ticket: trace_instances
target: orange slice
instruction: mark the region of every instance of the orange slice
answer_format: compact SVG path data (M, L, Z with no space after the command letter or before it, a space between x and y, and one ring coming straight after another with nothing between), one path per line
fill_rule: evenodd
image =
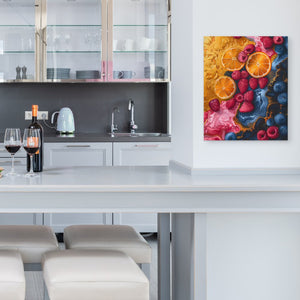
M230 98L235 94L236 90L236 86L235 81L230 77L226 76L222 76L218 78L215 83L215 92L217 96L218 97L223 100L229 99Z
M268 55L262 52L255 52L249 56L246 66L246 68L248 72L251 76L255 78L259 78L264 77L268 75L271 69L271 65L272 65L271 61Z
M229 48L231 49L227 49L224 53L221 60L223 66L226 70L233 71L242 69L244 67L245 63L243 63L238 60L238 56L241 51L241 49L237 48Z

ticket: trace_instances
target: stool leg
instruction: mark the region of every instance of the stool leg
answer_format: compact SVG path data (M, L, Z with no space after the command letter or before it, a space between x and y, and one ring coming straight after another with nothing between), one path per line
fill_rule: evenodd
M45 282L43 280L43 283L44 287L43 285L44 291L44 300L50 300L47 289Z
M148 264L144 263L146 264L141 264L140 267L141 269L149 280L150 282L150 264L146 263Z

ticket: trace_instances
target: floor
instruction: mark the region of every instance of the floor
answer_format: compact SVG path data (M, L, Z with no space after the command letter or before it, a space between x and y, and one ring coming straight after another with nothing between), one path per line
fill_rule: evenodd
M43 300L43 289L42 272L26 272L26 282L27 286L26 291L26 300ZM157 240L156 235L146 235L144 236L151 246L152 248L152 262L150 272L151 272L150 277L151 275L150 286L150 300L157 300ZM62 243L61 245L62 249L63 247Z

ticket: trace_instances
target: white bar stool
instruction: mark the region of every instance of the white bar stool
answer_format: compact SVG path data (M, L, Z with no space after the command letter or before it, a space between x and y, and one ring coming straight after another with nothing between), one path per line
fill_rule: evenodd
M11 249L17 249L20 253L22 257L23 262L25 271L41 271L42 269L41 264L42 256L45 252L58 249L58 245L56 237L51 228L47 226L37 225L0 225L0 248Z
M1 248L0 253L0 299L7 300L25 300L25 280L23 262L20 253L16 250L2 250Z
M65 299L80 300L149 300L149 282L147 278L132 259L124 253L119 251L101 250L67 250L63 251L52 251L44 254L42 263L44 280L51 300L67 300Z
M64 240L66 249L93 249L116 250L124 252L133 259L136 263L140 265L146 276L150 279L151 248L147 242L133 227L125 225L73 225L65 228L64 233Z

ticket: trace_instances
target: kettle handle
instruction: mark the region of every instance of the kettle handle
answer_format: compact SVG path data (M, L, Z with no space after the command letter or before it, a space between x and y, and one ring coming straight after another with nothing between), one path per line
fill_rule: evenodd
M59 113L59 111L57 111L53 113L51 117L51 124L53 124L55 115Z

